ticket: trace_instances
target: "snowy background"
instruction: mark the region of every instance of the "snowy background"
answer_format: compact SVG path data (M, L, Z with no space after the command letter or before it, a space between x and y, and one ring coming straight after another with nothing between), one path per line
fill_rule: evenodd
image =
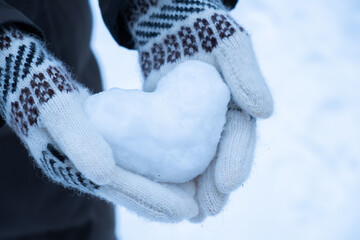
M343 240L360 239L360 64L360 0L310 0L294 1L272 0L241 0L232 14L251 33L260 65L274 96L275 104L275 112L272 118L258 122L258 141L252 174L244 186L232 194L230 201L223 213L200 224L196 225L185 222L175 225L153 223L142 219L122 208L118 207L117 232L123 239L210 239L243 240L266 239L307 239L326 240L339 239ZM96 0L91 0L94 17L94 29L92 45L101 66L105 87L140 88L140 76L137 62L137 53L117 46L102 21Z

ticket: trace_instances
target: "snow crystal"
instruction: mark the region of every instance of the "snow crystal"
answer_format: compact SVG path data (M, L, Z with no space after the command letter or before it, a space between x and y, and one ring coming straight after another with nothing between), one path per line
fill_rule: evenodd
M197 61L189 61L180 65L159 81L157 88L154 92L145 92L138 90L127 90L116 88L94 95L88 98L85 104L85 110L94 126L102 135L112 148L117 164L124 168L143 175L157 181L178 183L190 180L203 172L215 155L217 147L226 118L227 105L230 98L229 90L215 68L207 64Z

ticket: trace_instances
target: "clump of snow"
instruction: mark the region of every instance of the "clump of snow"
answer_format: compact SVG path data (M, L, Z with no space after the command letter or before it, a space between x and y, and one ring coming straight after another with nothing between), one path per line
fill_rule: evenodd
M85 110L90 120L112 148L117 164L124 168L158 181L176 183L185 182L192 179L203 172L215 155L217 147L226 118L227 105L230 99L230 92L217 71L213 66L197 61L188 61L180 65L159 81L157 88L154 92L145 92L138 90L127 90L116 88L94 95L88 98L85 104Z

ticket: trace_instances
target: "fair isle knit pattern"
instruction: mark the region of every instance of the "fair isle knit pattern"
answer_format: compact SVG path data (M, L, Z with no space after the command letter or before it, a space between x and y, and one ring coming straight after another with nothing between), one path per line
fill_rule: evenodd
M46 53L44 49L37 40L26 37L20 32L11 28L10 30L0 33L0 50L2 54L0 69L0 93L1 115L8 119L12 126L16 129L18 133L26 137L28 136L29 128L38 125L39 109L37 107L47 102L58 93L65 92L70 92L78 89L71 80L67 72L61 64L51 56ZM6 112L11 113L6 117ZM31 74L30 70L35 70Z
M70 93L80 94L79 90L80 86L74 81L62 63L49 54L39 40L32 36L23 33L13 28L4 28L0 30L0 113L2 117L13 129L23 141L34 157L38 165L48 177L66 186L78 189L87 192L91 192L99 186L87 179L77 170L72 162L62 153L56 148L54 142L48 141L41 129L41 116L42 106L57 96Z
M213 65L216 65L214 50L220 46L230 48L237 47L239 39L248 38L248 33L230 17L225 9L220 0L160 0L158 1L137 1L137 7L132 10L133 15L130 15L128 24L139 51L139 57L141 68L144 78L144 82L143 87L145 91L151 91L155 89L158 80L178 64L190 59L194 59L206 62ZM147 7L140 8L140 2Z
M81 173L77 170L73 163L68 159L68 157L55 148L50 142L46 147L46 150L42 151L42 157L40 160L42 169L45 173L48 176L55 181L67 187L77 189L87 193L93 194L94 190L99 188L100 186L88 179Z
M180 21L186 20L190 15L202 12L208 9L219 9L224 8L220 0L146 0L136 0L131 2L130 6L126 13L126 17L132 33L135 38L137 45L140 46L144 45L152 39L160 35L162 31L166 31L170 29Z

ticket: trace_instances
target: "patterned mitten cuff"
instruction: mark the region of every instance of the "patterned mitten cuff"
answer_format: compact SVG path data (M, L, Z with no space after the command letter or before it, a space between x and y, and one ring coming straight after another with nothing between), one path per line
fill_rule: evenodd
M231 92L233 98L239 107L255 117L269 117L272 112L272 97L260 71L253 49L250 37L243 27L236 23L222 4L221 0L135 0L127 12L128 26L138 49L141 68L144 78L143 87L144 91L153 91L161 78L180 63L190 59L203 61L216 67L223 77Z
M99 184L108 183L114 164L111 149L102 138L93 128L86 118L82 104L89 95L88 90L75 81L66 68L64 64L48 53L42 42L36 38L12 28L3 28L0 33L0 114L5 121L16 133L21 139L37 163L50 178L64 185L87 191L92 189Z
M203 60L200 58L209 58L212 51L217 45L221 34L221 38L233 34L234 27L224 22L227 11L220 0L198 0L194 1L186 0L137 0L132 3L127 12L128 25L138 50L143 75L145 80L144 85L144 89L150 91L155 89L159 74L162 76L172 69L179 63L184 61L189 58Z
M127 13L128 26L135 42L136 47L139 51L140 64L144 79L143 87L145 91L153 91L156 87L158 80L171 70L178 64L188 59L193 59L209 61L208 55L217 44L217 39L215 33L218 33L215 26L211 24L226 15L226 9L222 4L221 0L198 0L194 1L186 0L135 0L130 6ZM222 14L220 17L219 10Z

